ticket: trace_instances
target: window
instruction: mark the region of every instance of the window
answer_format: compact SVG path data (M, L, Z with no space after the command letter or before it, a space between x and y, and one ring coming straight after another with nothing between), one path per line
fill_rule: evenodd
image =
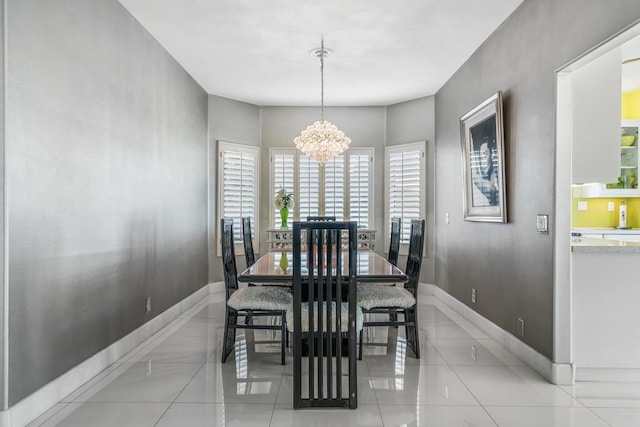
M411 220L425 218L425 192L426 182L425 157L426 145L425 141L416 143L404 144L385 148L386 190L386 200L385 237L389 239L390 222L392 217L398 217L402 218L401 239L401 250L405 254L408 247Z
M250 217L253 230L254 246L258 246L257 240L259 223L258 218L258 210L259 148L219 141L218 154L218 218L232 218L234 222L234 240L236 244L236 253L243 253L242 240L242 217ZM218 244L218 255L221 255L219 242Z
M304 220L307 216L328 215L335 215L337 220L356 220L360 228L367 228L372 224L373 206L373 168L374 148L360 148L349 150L328 162L324 167L320 167L315 161L294 149L271 149L271 179L274 197L277 191L283 187L294 193L295 206L291 214L295 220ZM281 221L279 212L274 206L270 223L279 228Z

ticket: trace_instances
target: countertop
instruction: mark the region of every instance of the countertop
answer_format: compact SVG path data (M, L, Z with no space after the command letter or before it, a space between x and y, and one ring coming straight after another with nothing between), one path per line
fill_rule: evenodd
M571 232L577 232L585 234L640 234L640 228L636 228L620 229L611 227L609 228L593 228L573 227Z
M631 242L616 240L572 237L571 242L572 252L591 253L597 252L598 253L640 253L640 242Z

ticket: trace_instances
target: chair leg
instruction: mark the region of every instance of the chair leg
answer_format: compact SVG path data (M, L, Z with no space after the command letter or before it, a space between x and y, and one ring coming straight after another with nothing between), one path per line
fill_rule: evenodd
M413 351L417 359L420 359L420 353L419 332L417 320L417 307L415 306L405 310L405 321L407 322L405 326L405 332L407 336L407 341L409 346Z
M362 360L363 354L363 350L364 326L363 327L360 331L359 336L359 354L358 359L361 360Z
M221 360L221 363L225 363L229 355L233 349L235 343L237 318L237 313L228 307L226 307L225 322Z
M283 312L281 316L281 364L285 366L285 353L287 337L286 326L286 321L285 312Z

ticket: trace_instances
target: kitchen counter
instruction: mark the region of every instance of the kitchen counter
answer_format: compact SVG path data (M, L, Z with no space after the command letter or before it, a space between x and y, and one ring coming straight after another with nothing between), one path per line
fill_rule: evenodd
M584 234L640 234L640 228L636 228L620 229L612 227L606 228L591 228L573 227L571 232L576 232Z
M588 252L611 253L640 253L640 242L634 242L615 240L577 237L572 237L571 242L572 252Z
M638 302L640 298L640 287L638 283L637 267L640 256L640 243L604 239L574 238L572 240L571 268L572 282L572 349L577 381L618 381L622 378L632 378L640 372L640 322L638 322Z

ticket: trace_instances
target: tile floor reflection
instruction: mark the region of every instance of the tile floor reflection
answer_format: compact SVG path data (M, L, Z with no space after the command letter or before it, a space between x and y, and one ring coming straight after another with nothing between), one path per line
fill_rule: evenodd
M224 321L224 297L221 292L207 297L170 325L48 410L33 422L30 426L287 426L462 426L640 426L640 383L579 383L571 387L557 387L547 382L507 350L434 297L421 297L419 312L422 359L416 360L407 348L403 329L381 327L367 329L363 361L358 362L358 383L359 405L358 410L292 410L293 363L289 352L286 366L280 366L278 331L238 331L234 353L224 365L219 362Z

